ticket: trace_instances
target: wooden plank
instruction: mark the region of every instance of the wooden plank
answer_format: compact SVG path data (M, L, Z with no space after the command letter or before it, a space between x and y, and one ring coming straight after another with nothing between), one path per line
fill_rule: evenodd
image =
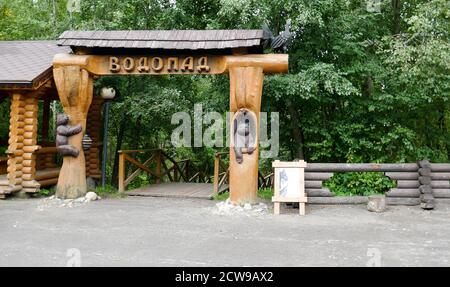
M415 198L420 196L420 192L419 189L403 189L396 188L389 190L386 194L387 197L404 197Z
M433 196L437 198L450 198L450 189L433 189Z
M386 197L386 203L389 205L405 205L410 206L419 205L420 203L420 198L416 198L398 197Z
M310 181L306 180L305 183L305 188L312 188L321 189L322 187L322 181Z
M386 172L385 175L386 176L393 180L417 180L419 176L417 172Z
M213 184L197 183L186 183L171 182L165 183L151 185L147 187L128 191L124 193L131 196L139 196L162 197L171 197L194 198L201 198L208 199L212 198L213 194Z
M327 180L333 176L333 173L331 172L309 172L305 171L305 180L308 181L319 181L317 180L323 181Z
M334 195L330 190L326 188L316 189L306 188L305 190L308 197L333 197Z
M431 180L431 185L433 188L434 189L449 189L450 187L450 181L448 180L439 181L437 180L433 180L432 182Z
M420 185L419 181L415 180L398 180L397 183L397 188L418 188Z
M57 178L59 175L60 169L58 168L49 168L51 169L38 170L36 173L36 180L40 181L43 180L53 178Z
M299 202L304 203L308 202L308 198L306 197L289 198L277 196L273 196L272 199L273 202Z
M306 168L306 172L377 172L375 171L384 172L396 172L400 171L404 172L408 171L413 172L417 172L419 166L415 163L391 164L363 163L359 164L351 163L308 163L308 166Z
M450 173L440 172L432 172L431 175L431 179L434 180L450 180Z
M334 197L309 197L308 199L308 203L311 204L366 204L368 201L368 197L364 196L336 196Z
M275 168L305 168L307 165L308 164L304 161L303 160L291 162L282 162L278 160L277 160L272 163L272 167Z
M439 164L435 163L436 164L431 164L431 168L432 172L450 172L450 164L444 163Z

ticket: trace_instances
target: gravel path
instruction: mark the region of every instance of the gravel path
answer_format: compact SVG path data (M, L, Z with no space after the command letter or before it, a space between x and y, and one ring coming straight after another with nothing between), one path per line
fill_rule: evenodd
M385 213L377 214L368 212L363 205L349 206L308 206L308 215L302 218L294 214L298 210L290 210L288 214L277 216L267 213L250 213L245 211L231 214L217 212L216 202L205 200L128 197L124 199L106 199L69 208L45 203L39 199L25 200L14 199L0 201L0 266L65 266L76 258L82 266L365 266L370 265L393 266L450 266L450 204L439 204L435 211L423 211L418 207L392 207Z

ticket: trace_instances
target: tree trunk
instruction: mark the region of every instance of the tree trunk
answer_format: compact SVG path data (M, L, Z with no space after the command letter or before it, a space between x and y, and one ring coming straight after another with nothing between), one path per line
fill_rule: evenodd
M133 144L132 148L140 149L140 139L141 125L141 117L139 116L136 121L136 127L133 138L132 144Z
M116 141L116 149L114 155L114 160L113 171L111 179L111 185L116 186L117 186L118 180L118 173L119 155L118 153L120 149L121 151L123 141L126 123L126 116L123 116L121 121L120 124L118 133Z
M304 160L304 148L303 150L304 142L304 138L302 129L299 127L298 123L300 123L300 114L299 112L292 103L293 102L288 101L287 103L288 107L288 111L291 118L291 124L292 134L294 141L294 155L300 160Z
M400 33L401 15L402 1L400 0L392 0L393 16L393 26L392 30L394 35L395 35Z

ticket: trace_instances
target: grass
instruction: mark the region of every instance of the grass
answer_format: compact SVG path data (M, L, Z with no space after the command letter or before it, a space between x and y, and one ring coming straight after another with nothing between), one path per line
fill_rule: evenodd
M41 197L48 197L54 195L56 191L55 189L57 188L53 187L49 189L40 189L38 193L38 196Z
M100 197L105 198L122 198L127 196L123 194L118 192L117 188L114 187L109 185L105 185L105 187L99 186L95 188L95 191Z
M265 200L271 200L271 199L273 195L273 190L271 189L259 189L258 192L258 197ZM213 200L219 201L223 201L229 198L229 192L226 192L213 196Z

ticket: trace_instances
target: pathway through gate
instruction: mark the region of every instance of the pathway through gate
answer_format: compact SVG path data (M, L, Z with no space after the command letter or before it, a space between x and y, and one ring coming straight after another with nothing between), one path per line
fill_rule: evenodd
M197 169L189 159L180 160L176 160L160 149L144 149L142 150L123 150L119 151L119 192L132 196L176 197L198 198L211 199L214 195L228 189L228 184L224 181L221 186L220 190L214 188L214 177ZM148 186L127 190L127 188L141 173L146 173L151 181Z

